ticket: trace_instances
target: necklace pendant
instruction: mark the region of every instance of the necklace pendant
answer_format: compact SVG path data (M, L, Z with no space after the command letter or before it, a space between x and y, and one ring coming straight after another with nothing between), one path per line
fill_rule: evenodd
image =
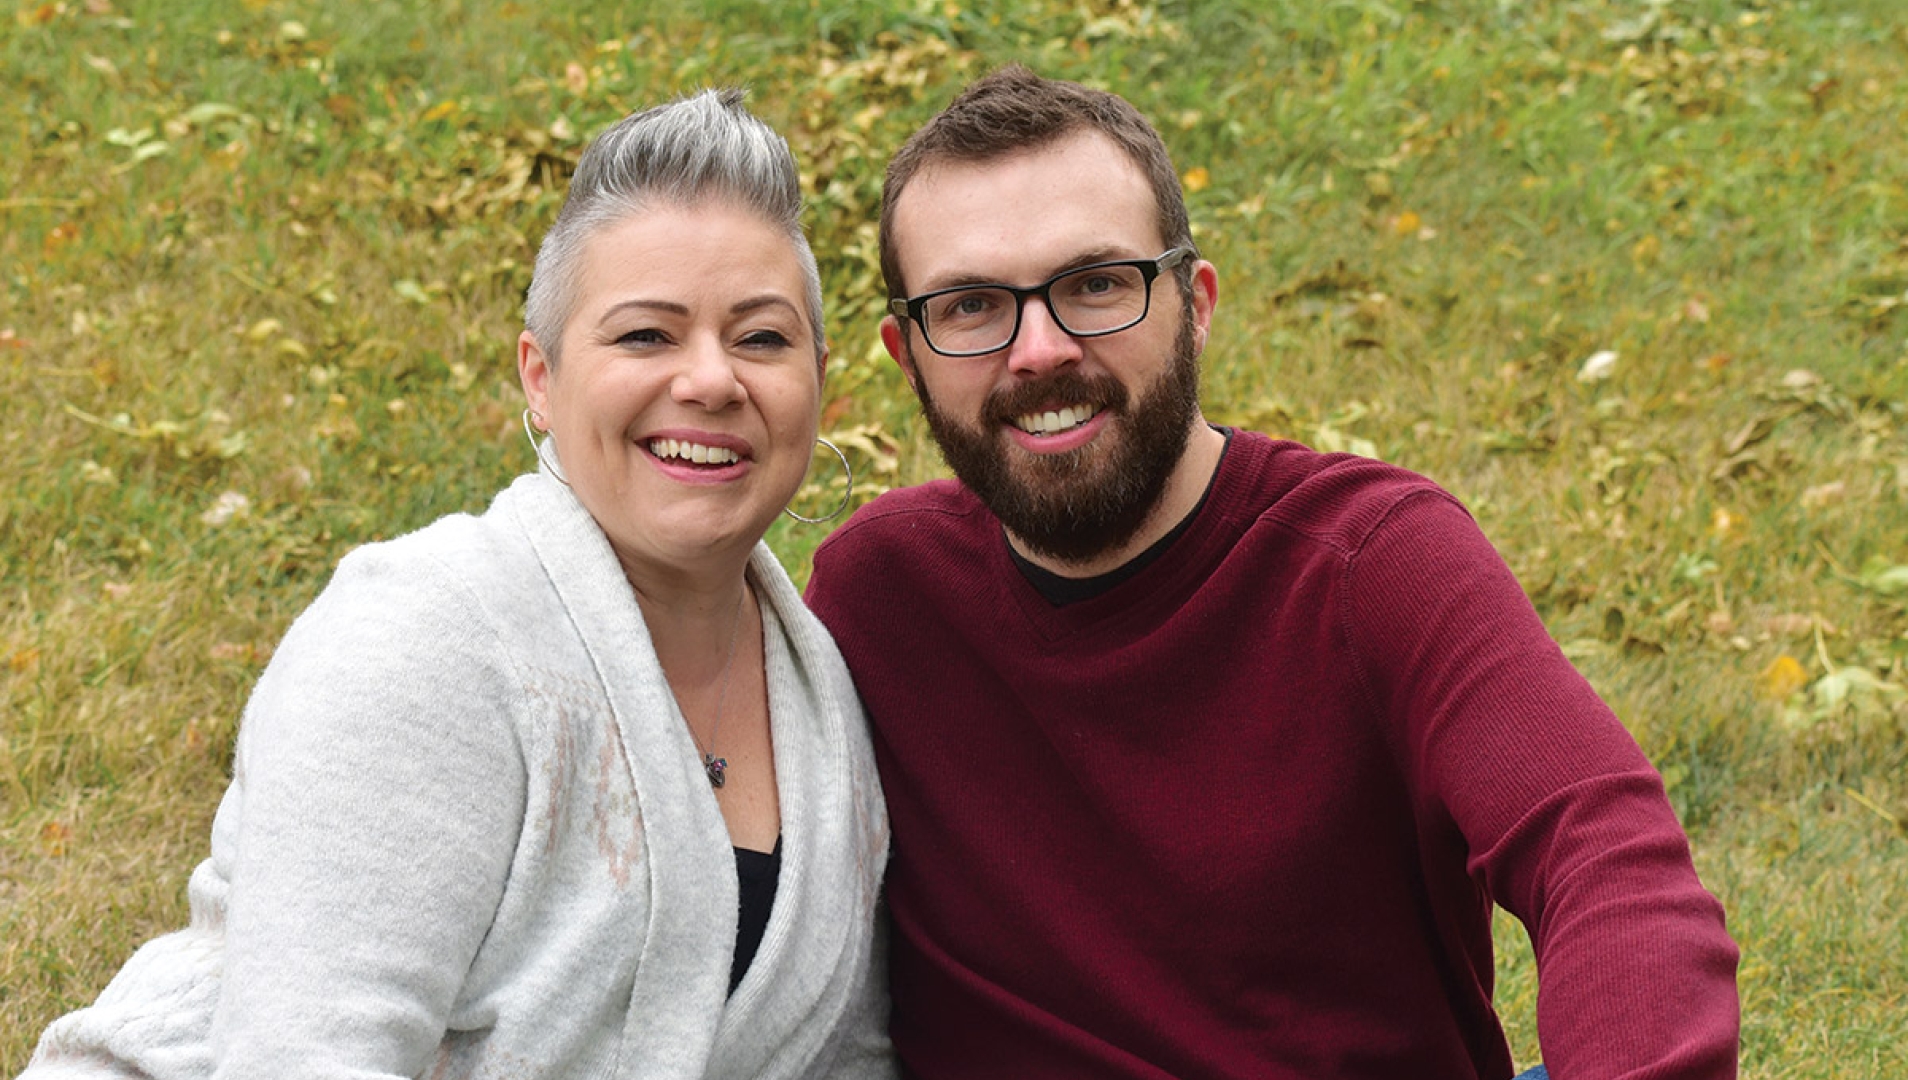
M713 788L721 789L725 784L725 773L728 766L725 759L705 753L703 759L705 771Z

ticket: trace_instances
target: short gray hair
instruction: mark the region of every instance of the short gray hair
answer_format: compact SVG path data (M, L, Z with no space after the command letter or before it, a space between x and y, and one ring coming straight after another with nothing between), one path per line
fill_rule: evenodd
M806 308L819 359L825 347L819 269L801 224L802 202L798 169L785 139L743 107L743 89L709 90L630 114L596 137L583 153L558 216L540 244L525 303L524 324L553 366L558 362L562 331L574 309L582 250L594 234L656 204L691 207L713 200L751 211L785 232L795 251L804 276Z

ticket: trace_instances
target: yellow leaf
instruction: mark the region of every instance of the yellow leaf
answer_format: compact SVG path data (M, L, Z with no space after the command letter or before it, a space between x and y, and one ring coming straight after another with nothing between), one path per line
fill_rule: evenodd
M1394 231L1400 236L1410 236L1416 234L1422 227L1421 217L1415 212L1407 210L1399 214L1392 222Z
M64 857L72 834L70 827L60 821L47 822L41 831L41 841L43 849L48 856L55 858Z
M1756 677L1755 688L1757 696L1766 700L1777 701L1785 700L1804 687L1809 681L1806 672L1795 658L1787 654L1781 654Z
M1182 181L1184 188L1190 193L1195 193L1205 190L1210 184L1210 173L1204 166L1195 166L1183 174Z
M445 100L433 106L423 114L422 121L429 122L444 119L456 113L460 107L455 100Z

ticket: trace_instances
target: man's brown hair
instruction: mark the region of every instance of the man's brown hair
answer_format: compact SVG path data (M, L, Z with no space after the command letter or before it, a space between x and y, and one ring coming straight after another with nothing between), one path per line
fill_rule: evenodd
M1095 131L1111 139L1145 175L1155 195L1157 229L1167 246L1193 246L1189 221L1177 173L1159 133L1131 104L1114 94L1063 81L1043 78L1021 64L1009 64L970 84L950 105L909 138L892 159L886 172L879 226L881 270L890 298L906 296L893 234L894 209L905 187L922 168L940 159L977 164L1044 147L1081 132ZM1182 291L1189 291L1193 260L1187 260L1176 270Z

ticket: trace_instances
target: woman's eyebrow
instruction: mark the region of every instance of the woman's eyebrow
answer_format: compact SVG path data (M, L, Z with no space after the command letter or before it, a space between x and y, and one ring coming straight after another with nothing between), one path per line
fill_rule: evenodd
M685 305L670 301L637 298L621 301L608 308L598 320L599 327L623 312L632 309L651 310L685 316L689 314L689 308Z
M737 302L730 309L731 315L742 315L767 307L779 306L786 309L792 314L800 315L799 308L785 297L778 294L765 294Z

